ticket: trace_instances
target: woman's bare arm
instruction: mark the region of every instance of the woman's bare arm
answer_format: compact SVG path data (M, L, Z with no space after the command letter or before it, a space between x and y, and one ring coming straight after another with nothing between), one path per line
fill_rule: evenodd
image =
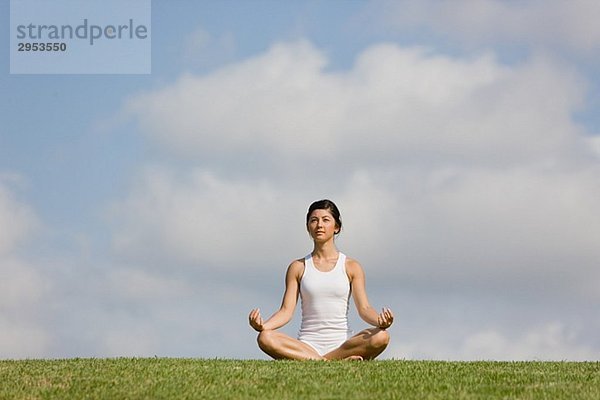
M271 316L267 321L263 321L259 309L252 310L249 316L250 325L257 331L270 330L277 329L287 324L291 319L294 313L299 294L299 285L304 269L304 264L299 259L290 264L287 270L285 282L285 291L280 309Z
M351 282L352 294L359 316L366 322L371 325L384 329L388 328L393 322L394 315L390 309L383 309L379 315L369 303L365 286L365 275L362 267L356 260L348 259L346 266L347 273Z

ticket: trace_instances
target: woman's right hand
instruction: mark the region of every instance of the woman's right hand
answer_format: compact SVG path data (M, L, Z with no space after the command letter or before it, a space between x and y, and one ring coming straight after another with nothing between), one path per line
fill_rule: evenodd
M263 326L263 320L260 313L260 310L257 308L251 311L249 315L249 322L250 326L258 332L259 332L263 331L264 327Z

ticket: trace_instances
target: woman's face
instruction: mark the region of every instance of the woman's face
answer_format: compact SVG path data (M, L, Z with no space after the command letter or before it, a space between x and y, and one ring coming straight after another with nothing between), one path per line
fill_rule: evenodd
M309 233L314 241L328 241L337 233L339 228L332 215L329 210L323 209L316 209L310 215L307 227Z

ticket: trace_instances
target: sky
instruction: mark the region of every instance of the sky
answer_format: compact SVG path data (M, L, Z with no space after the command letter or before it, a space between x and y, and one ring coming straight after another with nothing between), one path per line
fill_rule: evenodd
M593 1L492 0L420 1L152 1L151 74L11 75L8 56L1 59L0 101L0 358L139 357L178 357L264 359L248 321L249 310L259 306L266 317L277 310L283 293L285 271L290 262L311 252L312 244L304 225L309 203L327 197L340 206L344 227L336 246L364 266L370 303L377 309L390 306L396 317L384 358L454 360L600 360L600 112L600 3ZM1 52L9 55L9 0L0 0ZM299 326L299 305L293 321L281 329L294 337ZM366 327L351 305L350 322L355 332Z

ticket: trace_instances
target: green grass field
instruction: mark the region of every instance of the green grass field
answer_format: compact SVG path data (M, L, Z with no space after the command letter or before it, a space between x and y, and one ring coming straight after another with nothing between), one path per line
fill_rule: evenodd
M600 362L577 363L561 362L448 362L387 360L370 362L317 362L183 359L158 358L154 359L91 359L0 361L0 399L197 399L460 399L600 399Z

